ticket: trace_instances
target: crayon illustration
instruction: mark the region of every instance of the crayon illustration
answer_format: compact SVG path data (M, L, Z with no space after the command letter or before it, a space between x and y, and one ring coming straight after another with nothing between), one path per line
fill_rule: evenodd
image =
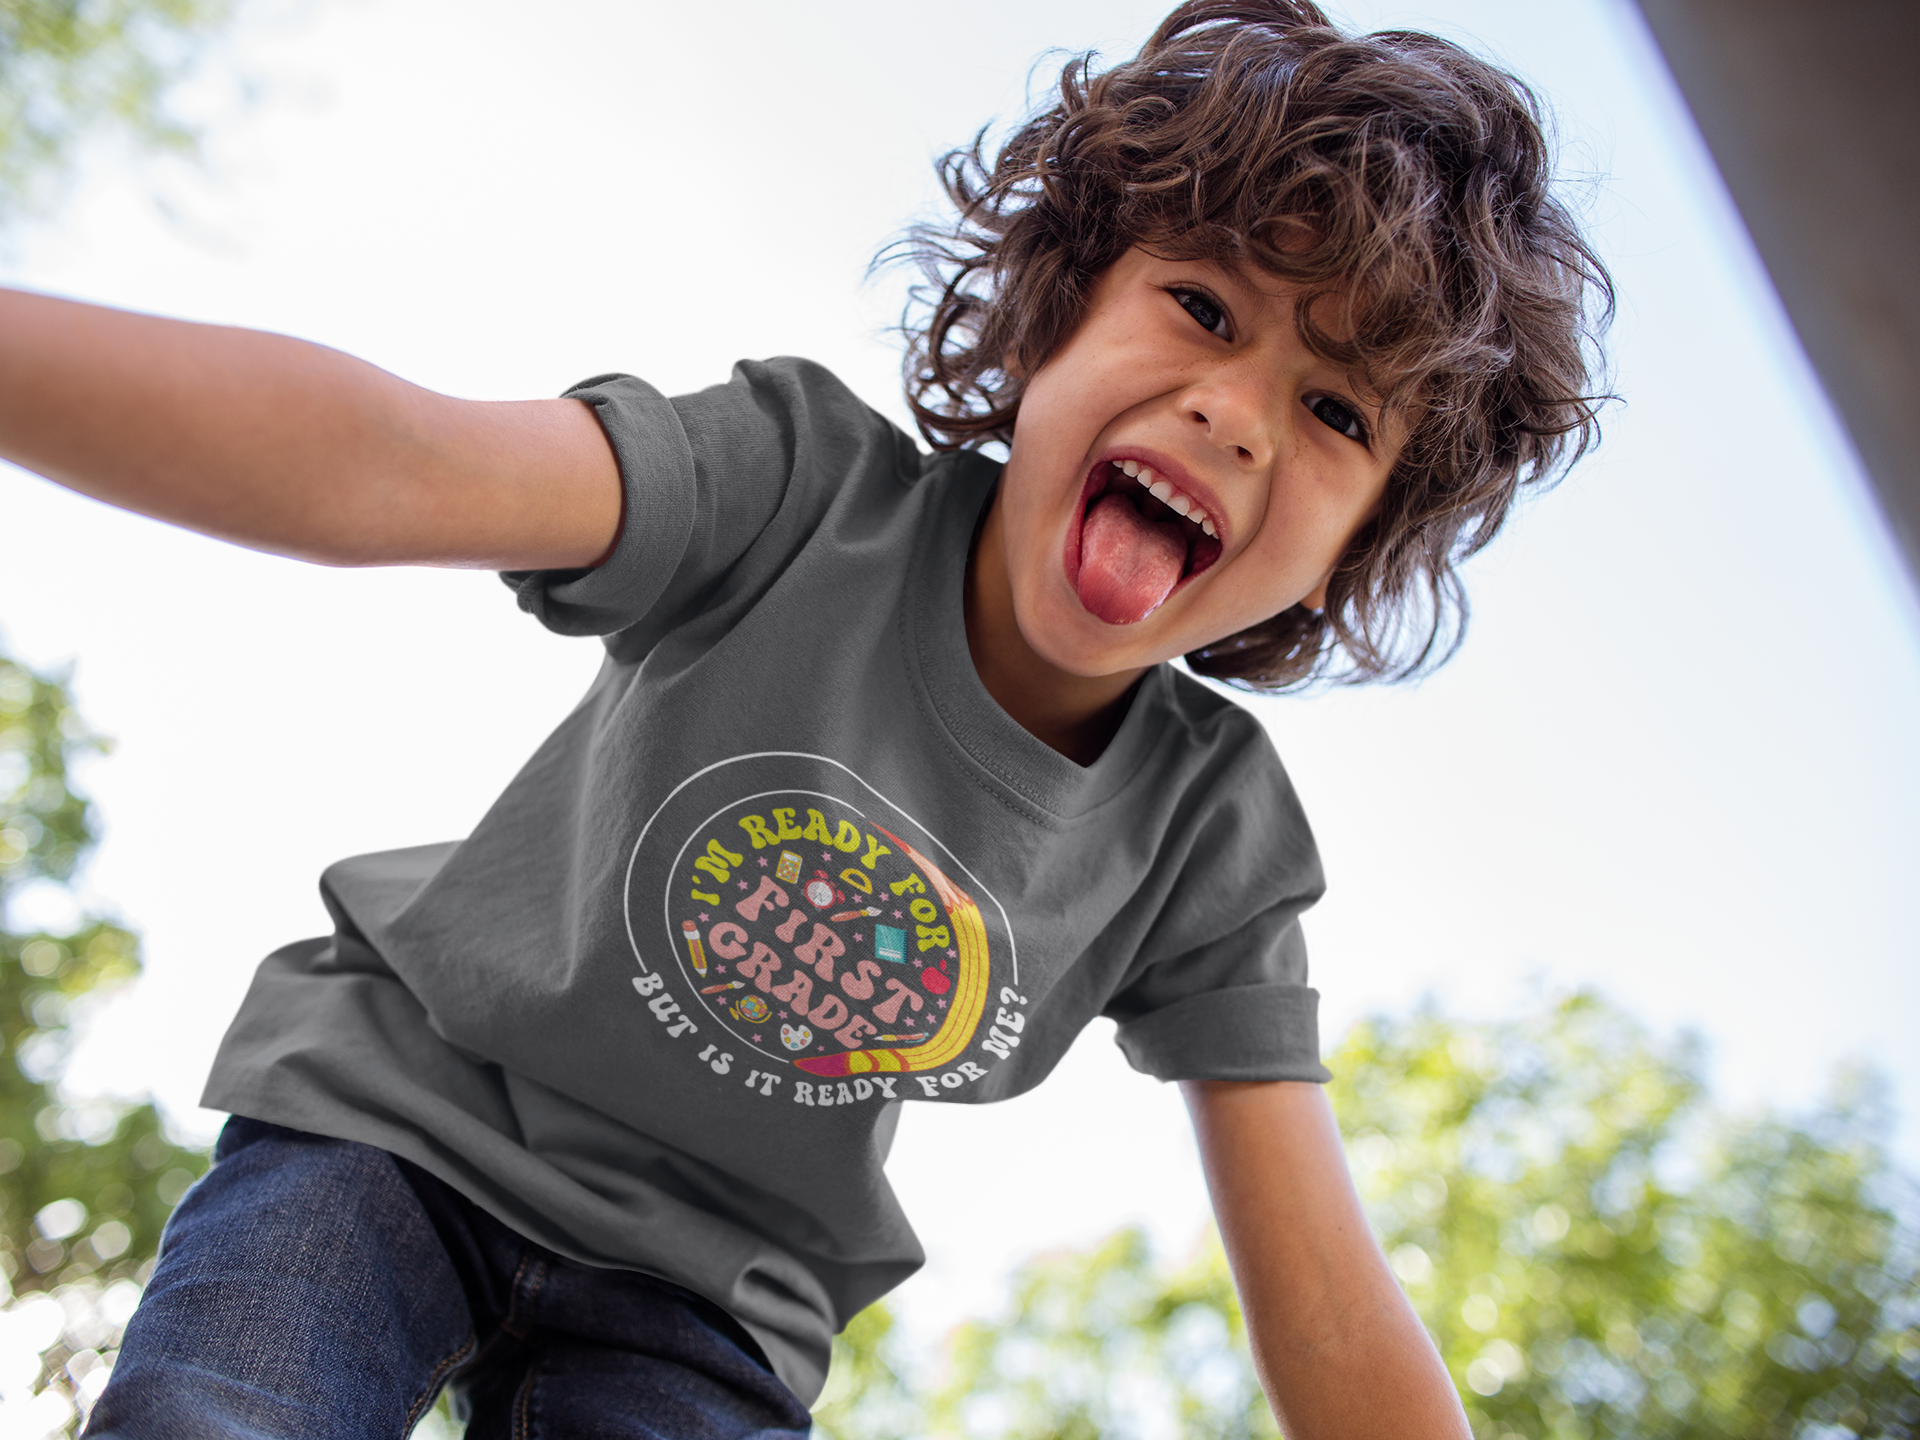
M914 846L881 827L875 826L927 879L947 913L957 959L952 976L927 967L940 981L936 994L952 991L945 1019L926 1039L898 1048L865 1048L819 1056L801 1056L794 1062L799 1069L821 1076L841 1076L877 1072L925 1071L941 1068L957 1058L969 1043L985 1009L989 978L989 941L980 907ZM894 928L875 925L875 956L886 959L881 932ZM905 932L895 929L902 960L905 952ZM922 984L933 990L923 971Z
M697 928L691 920L682 922L682 929L690 954L691 962L696 973L703 977L707 972L707 959Z
M823 792L763 790L712 812L685 846L700 854L675 857L667 886L665 926L652 932L669 947L680 940L681 1001L696 1019L703 1009L720 1027L781 1070L793 1067L805 1078L948 1071L966 1059L987 1016L1000 917L959 862L941 855L952 876L904 834L906 826L878 824ZM752 840L758 855L727 850L730 824L751 804L762 812L737 819L741 835ZM865 854L868 865L847 863Z

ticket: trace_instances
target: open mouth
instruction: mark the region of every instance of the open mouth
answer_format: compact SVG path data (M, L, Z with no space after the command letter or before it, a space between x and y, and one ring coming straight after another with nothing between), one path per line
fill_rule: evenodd
M1213 565L1222 553L1219 522L1192 496L1142 462L1128 457L1097 462L1083 485L1079 515L1067 538L1065 561L1067 579L1090 614L1110 625L1137 623L1153 613L1178 589Z

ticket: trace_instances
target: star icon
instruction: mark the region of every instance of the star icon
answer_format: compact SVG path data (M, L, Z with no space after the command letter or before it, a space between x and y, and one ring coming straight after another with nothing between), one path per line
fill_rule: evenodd
M832 854L830 851L822 851L822 857L823 861L831 862Z
M950 947L945 953L951 958L957 958L957 951Z
M699 920L704 923L710 920L710 914L702 912L698 917Z
M748 888L747 882L745 880L737 881L738 888L744 890Z
M895 918L904 918L902 910L896 909L892 912Z
M758 857L758 862L761 867L766 867L769 862L765 856Z

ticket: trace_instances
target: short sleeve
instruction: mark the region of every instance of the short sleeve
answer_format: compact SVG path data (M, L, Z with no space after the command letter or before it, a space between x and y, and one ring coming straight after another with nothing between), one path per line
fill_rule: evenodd
M592 406L615 454L625 494L622 532L613 553L596 568L505 573L502 578L516 593L521 606L551 629L569 635L604 635L620 630L646 614L671 582L692 537L697 511L696 467L689 438L672 403L651 385L630 375L604 375L584 382L565 393Z
M619 464L625 504L622 532L611 556L592 569L509 572L502 576L523 608L562 634L609 636L643 624L656 633L699 606L712 587L771 533L774 543L799 543L845 478L875 464L917 470L917 451L824 368L802 359L740 362L727 383L671 399L632 375L606 375L587 380L566 393L591 405Z
M1117 1042L1133 1067L1161 1079L1286 1080L1324 1082L1331 1078L1320 1060L1316 991L1310 986L1301 916L1325 891L1324 873L1305 813L1265 730L1244 711L1188 680L1176 699L1190 711L1208 707L1187 729L1196 767L1190 793L1200 797L1162 837L1158 847L1167 878L1151 897L1154 919L1101 1011L1118 1024ZM1196 756L1210 748L1212 761Z
M1320 1060L1316 990L1306 983L1306 950L1296 904L1284 904L1264 913L1231 934L1149 966L1109 1002L1105 1014L1119 1022L1116 1042L1134 1068L1160 1079L1285 1080L1325 1082L1332 1077Z

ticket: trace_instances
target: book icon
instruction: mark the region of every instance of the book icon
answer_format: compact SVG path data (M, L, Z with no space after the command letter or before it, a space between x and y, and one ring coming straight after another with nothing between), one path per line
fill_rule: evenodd
M874 925L874 951L878 959L904 964L906 958L906 935L903 929L885 925Z

